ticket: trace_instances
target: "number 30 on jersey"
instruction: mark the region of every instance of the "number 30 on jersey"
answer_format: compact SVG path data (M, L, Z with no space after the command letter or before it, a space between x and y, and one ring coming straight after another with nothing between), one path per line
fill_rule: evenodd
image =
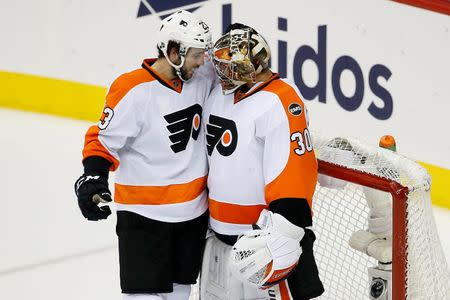
M291 142L296 142L298 147L294 149L295 154L299 155L300 156L304 154L306 152L310 152L314 149L313 148L311 137L308 128L305 128L303 132L299 131L292 133L290 137Z

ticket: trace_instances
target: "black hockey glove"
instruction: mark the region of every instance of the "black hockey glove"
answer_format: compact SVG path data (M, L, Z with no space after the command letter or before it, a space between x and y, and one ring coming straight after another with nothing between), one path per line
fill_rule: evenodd
M107 218L111 213L109 206L98 206L99 203L107 203L112 201L111 194L108 185L108 172L109 164L111 164L104 159L99 157L88 157L83 163L85 167L85 172L75 183L75 192L78 199L78 204L83 215L87 220L96 221Z

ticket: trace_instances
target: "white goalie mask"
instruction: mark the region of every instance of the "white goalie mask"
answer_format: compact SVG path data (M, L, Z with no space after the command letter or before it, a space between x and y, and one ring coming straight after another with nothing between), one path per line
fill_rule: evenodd
M208 25L195 15L185 10L181 10L174 13L162 20L158 38L157 46L162 52L169 63L176 71L179 78L184 81L186 80L181 75L181 68L184 64L186 54L190 48L199 48L209 52L212 46L212 39L210 30ZM174 41L180 44L179 53L181 60L180 64L176 65L168 59L167 48L170 41Z
M270 49L267 43L262 36L257 33L253 28L242 26L242 28L236 29L232 29L217 40L210 55L215 67L216 73L220 80L224 94L229 94L235 90L240 86L247 83L255 83L256 79L256 75L260 73L268 66L268 62L270 58Z
M302 252L300 242L304 235L304 230L286 220L283 216L263 210L257 223L258 229L249 232L240 237L233 247L231 253L231 270L236 277L251 284L264 289L269 287L287 278L297 266L298 260Z

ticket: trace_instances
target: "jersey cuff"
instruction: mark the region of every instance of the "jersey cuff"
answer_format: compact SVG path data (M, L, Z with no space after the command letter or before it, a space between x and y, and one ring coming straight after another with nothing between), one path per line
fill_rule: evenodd
M111 165L111 162L104 158L99 156L92 156L85 158L83 161L84 170L85 174L96 174L107 177L108 178L109 173L109 169Z
M283 198L272 201L269 205L269 210L274 213L278 213L284 217L290 222L297 226L304 228L307 227L312 226L312 213L308 203L306 199L302 198Z

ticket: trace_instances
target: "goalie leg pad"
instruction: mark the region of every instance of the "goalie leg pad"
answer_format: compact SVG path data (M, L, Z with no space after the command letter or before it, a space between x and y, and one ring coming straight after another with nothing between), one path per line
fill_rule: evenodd
M230 264L231 246L227 245L219 240L214 234L207 239L204 253L200 279L200 299L205 300L217 300L240 299L244 299L244 295L242 283L232 275L230 268Z

